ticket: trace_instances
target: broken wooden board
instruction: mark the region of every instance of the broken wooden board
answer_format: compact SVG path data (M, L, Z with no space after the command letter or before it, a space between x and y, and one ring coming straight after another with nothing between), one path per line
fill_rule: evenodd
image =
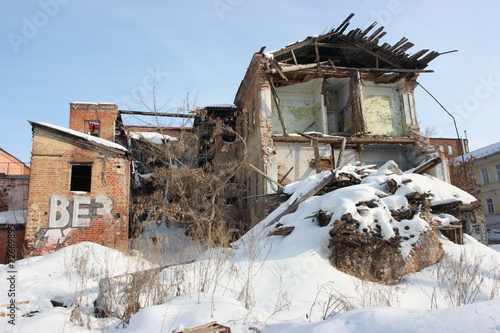
M173 331L176 333L231 333L231 329L228 327L217 323L217 322L214 321L209 323L181 331Z
M286 236L292 233L295 228L294 226L290 226L288 227L280 227L274 228L269 231L269 236L275 236L277 235Z
M280 218L286 215L295 211L300 203L313 196L316 194L331 182L335 178L335 173L329 172L327 176L312 188L308 191L297 196L293 196L280 206L275 212L276 216L265 226L268 227L279 221Z
M426 173L433 169L435 167L440 163L442 162L442 159L439 155L435 157L425 161L416 167L413 171L413 173L422 174Z

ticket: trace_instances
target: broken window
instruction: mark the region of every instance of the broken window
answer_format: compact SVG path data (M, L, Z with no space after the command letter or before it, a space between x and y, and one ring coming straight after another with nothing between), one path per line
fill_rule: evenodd
M86 120L85 123L85 133L94 136L99 137L100 135L100 121L98 120Z
M90 192L91 188L91 164L72 164L71 177L70 191Z

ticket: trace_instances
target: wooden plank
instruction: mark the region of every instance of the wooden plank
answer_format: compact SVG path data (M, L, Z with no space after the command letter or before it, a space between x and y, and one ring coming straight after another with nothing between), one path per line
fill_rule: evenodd
M248 165L254 170L265 178L272 182L273 184L277 185L279 189L283 188L283 185L279 184L276 180L273 179L253 165L251 163L247 162Z
M123 110L119 110L119 113L122 114L138 115L151 116L171 117L188 118L195 118L197 115L193 113L191 114L185 114L171 113L151 112L143 111Z
M287 227L282 227L274 228L269 231L269 236L275 236L277 235L282 236L286 236L292 233L295 228L294 226L291 226Z
M318 138L319 137L315 137L297 130L295 132L300 135L304 137L309 139L310 140L317 140Z
M272 65L276 70L277 72L283 80L288 81L288 79L284 73L283 72L281 68L281 67L277 61L273 58L272 61Z
M397 68L401 68L404 67L395 62L390 60L386 57L381 55L380 52L375 52L358 42L355 42L343 36L339 36L343 41L354 46L355 46L372 55L377 56L382 60L390 65L395 67Z
M335 31L341 33L343 33L349 24L350 19L354 16L354 13L351 13L339 26Z
M311 189L301 195L294 198L290 198L290 199L281 205L285 205L280 213L279 213L265 226L268 227L279 221L280 218L288 214L293 212L297 209L298 205L307 199L315 195L333 180L335 176L334 172L330 172L324 179ZM279 210L282 206L278 207Z
M313 147L314 154L315 158L315 169L317 174L321 172L321 159L320 157L318 144L317 140L311 140Z
M331 143L330 142L331 152L331 160L332 168L336 168L335 167L337 163L335 161L335 144Z
M284 119L280 103L279 97L278 95L271 75L268 74L268 76L270 84L271 91L274 99L275 104L277 108L279 119L282 126L283 132L286 138L288 135L288 133Z
M345 67L335 66L334 70L330 67L322 67L322 73L334 73L340 71L348 71L371 72L394 73L433 73L433 70L410 69L396 68L361 68ZM317 67L316 63L313 64L293 65L282 67L282 71L285 73L292 72L303 72L307 73L307 70L312 69ZM330 65L330 61L326 61L321 63L321 65ZM376 54L372 54L375 56L381 58ZM382 58L383 62L385 60Z
M380 27L376 30L374 31L372 35L367 38L367 41L370 42L371 42L376 39L376 36L383 31L384 27L382 26Z
M281 185L283 182L290 173L294 168L293 166L292 166L281 179L281 180L278 181Z
M429 160L425 161L416 167L413 171L413 173L423 174L426 173L431 170L435 167L440 163L442 162L442 160L440 156L437 156Z
M231 333L231 329L228 327L220 324L216 324L218 323L214 321L209 323L195 327L178 332L181 333L215 333L220 332L227 333Z
M363 144L380 144L384 143L393 144L415 144L416 140L412 138L403 137L399 138L386 137L371 137L365 136L363 137L346 137L346 146L349 146ZM273 141L276 142L303 143L308 143L310 139L298 136L290 136L286 137L273 135ZM317 137L316 140L320 143L331 143L342 144L342 137L335 136L337 137Z
M294 50L291 50L291 52L294 62L295 65L299 65L298 64L295 54Z
M343 137L342 140L341 146L339 154L337 161L336 168L339 168L341 164L343 158L344 150L345 152L346 143L347 141L345 137Z
M320 57L318 43L316 39L314 43L315 47L316 61L318 68L320 68L320 64L321 60Z

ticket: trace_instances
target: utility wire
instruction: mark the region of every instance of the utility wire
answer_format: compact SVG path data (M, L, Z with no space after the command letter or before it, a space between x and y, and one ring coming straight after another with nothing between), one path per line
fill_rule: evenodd
M461 141L458 129L455 118L435 97L423 86L418 82L417 83L434 101L452 118L456 132L457 136L457 138L461 143ZM462 144L460 144L461 156L463 165L464 173L464 177L466 177L467 179L467 174L464 155L465 153Z

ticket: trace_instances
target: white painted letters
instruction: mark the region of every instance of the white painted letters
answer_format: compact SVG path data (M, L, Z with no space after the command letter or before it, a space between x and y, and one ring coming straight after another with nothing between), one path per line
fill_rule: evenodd
M58 195L52 195L50 199L48 228L57 228L74 227L76 228L89 227L94 218L103 217L111 217L111 213L113 208L113 203L111 199L104 195L98 195L94 197L82 196L74 196L70 198Z

